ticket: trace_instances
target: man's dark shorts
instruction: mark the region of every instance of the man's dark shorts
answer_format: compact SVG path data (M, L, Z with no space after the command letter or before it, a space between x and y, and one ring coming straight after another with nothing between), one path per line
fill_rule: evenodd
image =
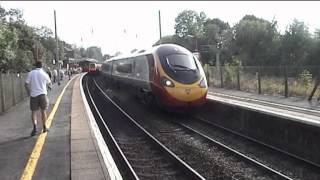
M39 107L43 110L47 110L49 105L49 101L47 95L43 94L40 95L35 97L30 97L30 107L31 111L36 111L40 108Z

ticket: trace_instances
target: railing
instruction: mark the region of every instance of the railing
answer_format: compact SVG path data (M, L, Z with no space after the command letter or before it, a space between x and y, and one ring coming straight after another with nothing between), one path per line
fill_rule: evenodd
M315 84L316 78L319 74L320 66L281 66L283 67L275 66L262 67L252 66L222 66L218 67L212 66L205 66L205 70L208 80L209 86L222 88L229 89L233 89L250 92L261 94L265 94L277 96L291 97L308 98ZM319 97L320 91L318 88L313 97Z
M27 73L20 74L12 73L0 74L0 113L7 111L9 108L15 105L27 97L27 93L24 87L24 83L27 75Z

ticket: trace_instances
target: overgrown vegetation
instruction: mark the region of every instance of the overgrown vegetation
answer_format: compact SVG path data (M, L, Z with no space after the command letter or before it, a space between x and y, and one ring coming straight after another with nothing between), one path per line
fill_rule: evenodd
M276 19L270 21L251 15L245 15L239 22L232 26L220 19L207 17L204 12L198 12L191 10L185 10L178 15L175 20L176 24L175 26L176 34L164 37L154 44L167 43L172 43L179 44L194 52L197 46L201 56L200 60L205 64L219 64L223 66L223 71L221 72L219 67L212 68L210 76L214 76L210 80L209 84L216 86L221 87L221 73L223 77L223 87L230 88L238 88L238 82L237 77L240 73L240 86L242 90L258 92L258 73L261 80L261 92L268 94L284 94L284 71L280 69L285 66L292 67L292 66L303 67L313 66L319 68L306 69L292 68L290 74L288 74L289 95L301 96L305 96L311 91L314 80L320 67L320 29L310 33L307 25L302 21L295 19L287 27L284 33L279 32ZM255 67L260 67L261 73L259 74L259 69Z
M46 66L53 66L53 59L56 59L56 47L57 45L52 30L46 27L41 27L39 28L30 26L25 23L22 12L18 9L13 9L7 10L0 6L0 72L25 72L30 70L33 63L37 60L43 61ZM59 60L68 60L68 58L77 58L86 57L103 61L103 57L101 52L101 48L94 46L86 49L77 47L74 45L69 44L60 39L59 40L58 46L59 50Z
M276 18L270 21L250 15L246 15L237 23L232 27L225 21L215 18L208 18L204 12L198 12L191 10L184 10L175 18L175 34L171 36L165 36L154 44L167 43L174 43L179 44L187 48L191 51L195 51L197 47L201 54L201 60L204 64L210 61L216 62L217 53L220 58L220 64L223 65L229 64L237 60L244 66L270 66L297 65L301 66L314 65L320 65L319 57L320 53L320 30L318 29L314 32L310 33L307 25L302 21L295 19L288 26L284 33L281 34L277 28L277 23ZM309 72L312 74L315 72Z

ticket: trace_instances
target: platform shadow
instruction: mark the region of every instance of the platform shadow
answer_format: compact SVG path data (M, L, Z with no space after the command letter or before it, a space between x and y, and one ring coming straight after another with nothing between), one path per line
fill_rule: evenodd
M11 144L18 142L21 142L26 140L29 139L34 138L30 136L23 136L25 137L21 137L14 139L2 142L0 142L0 146Z

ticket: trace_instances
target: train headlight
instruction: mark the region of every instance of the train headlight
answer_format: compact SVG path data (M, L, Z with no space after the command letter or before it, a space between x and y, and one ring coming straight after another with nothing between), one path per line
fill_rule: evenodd
M202 88L206 88L207 87L207 83L205 79L206 78L202 78L202 80L200 82L199 86Z
M173 82L167 78L166 77L162 77L161 80L162 84L167 87L174 87L175 86Z

